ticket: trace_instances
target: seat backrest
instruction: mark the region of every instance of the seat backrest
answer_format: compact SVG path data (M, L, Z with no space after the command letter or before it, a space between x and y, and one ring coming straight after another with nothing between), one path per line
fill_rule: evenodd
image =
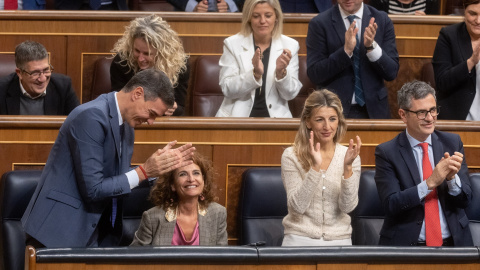
M122 229L123 231L120 246L126 246L130 245L133 240L135 232L139 227L141 219L143 212L153 207L153 204L148 200L151 186L155 182L142 181L139 186L131 190L131 193L126 195L123 199L123 224Z
M436 86L435 79L433 66L430 60L423 65L422 70L421 76L421 80L428 83L435 89Z
M193 83L193 89L191 98L190 111L192 116L214 117L219 109L224 97L220 86L219 85L219 76L220 70L219 61L221 56L217 55L204 55L198 57L196 61L194 78ZM303 85L297 97L289 101L289 107L293 117L300 117L306 99L311 92L315 90L315 85L311 82L307 75L306 60L306 56L299 56L299 80Z
M470 176L470 180L472 192L472 199L469 205L465 210L468 217L470 221L470 228L473 240L475 246L480 246L480 173L471 173Z
M353 230L352 235L352 241L353 245L378 245L381 227L383 226L384 213L380 199L377 190L376 184L374 178L375 170L366 170L361 173L359 189L359 201L355 210L351 213L352 219L352 226Z
M0 78L8 75L14 72L15 72L16 66L15 62L15 58L14 54L0 54Z
M0 238L1 247L0 254L1 269L8 270L24 270L25 234L20 220L34 192L41 175L41 170L20 170L5 173L0 184L0 209L1 213Z
M239 230L240 239L239 244L246 245L254 243L263 242L268 246L280 246L283 240L284 230L282 223L283 218L288 214L286 194L281 177L281 167L260 167L246 170L243 174L242 179L242 185L240 194L239 211Z
M99 95L110 92L112 90L110 76L110 67L113 60L111 57L107 58L107 57L102 57L95 61L91 90L91 95L90 100L96 99Z

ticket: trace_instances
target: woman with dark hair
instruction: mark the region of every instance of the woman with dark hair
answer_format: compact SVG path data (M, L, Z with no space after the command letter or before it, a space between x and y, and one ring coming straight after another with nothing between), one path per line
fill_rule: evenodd
M480 67L479 63L480 55L480 0L464 0L464 7L465 9L463 22L447 26L442 28L438 38L433 56L432 62L434 70L437 96L437 103L442 109L442 114L439 115L438 119L465 120L472 120L476 121L480 120Z
M193 163L187 166L181 167L164 175L158 179L150 194L150 198L155 206L143 213L139 228L135 233L131 246L160 245L227 245L226 218L226 208L214 202L216 198L213 191L213 168L211 162L196 152L193 156Z
M345 134L347 128L340 99L333 92L326 90L320 90L312 93L306 100L302 114L299 128L293 146L286 149L282 155L281 164L282 178L287 194L288 215L283 219L284 231L284 237L282 246L319 246L352 245L351 237L352 229L349 213L354 210L358 202L358 193L361 164L359 155L361 146L360 136L356 136L356 145L351 138L348 147L342 146L339 142Z

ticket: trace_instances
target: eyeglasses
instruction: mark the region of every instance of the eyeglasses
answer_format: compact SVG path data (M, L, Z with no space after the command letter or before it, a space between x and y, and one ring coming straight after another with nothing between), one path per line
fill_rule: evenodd
M52 65L48 65L50 66L42 71L38 71L38 70L31 72L29 72L23 69L21 69L21 71L29 75L32 79L36 79L39 78L43 73L46 76L50 76L54 69Z
M440 112L440 106L432 108L428 111L424 110L413 111L406 109L402 109L407 112L415 113L418 119L420 120L424 120L427 116L427 115L429 112L431 116L434 117L438 116Z

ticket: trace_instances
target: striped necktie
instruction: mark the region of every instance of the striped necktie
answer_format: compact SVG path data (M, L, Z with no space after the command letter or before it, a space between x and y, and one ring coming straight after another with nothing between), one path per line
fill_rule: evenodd
M363 91L361 79L360 74L360 41L357 33L356 38L356 45L353 52L353 64L355 79L354 83L355 100L356 101L358 105L363 106L365 105L365 101ZM351 25L353 22L356 17L355 15L350 15L347 17Z

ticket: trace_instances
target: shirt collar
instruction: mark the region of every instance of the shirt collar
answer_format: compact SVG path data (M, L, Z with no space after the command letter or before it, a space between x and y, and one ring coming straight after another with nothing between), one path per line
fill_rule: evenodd
M363 12L364 8L364 4L362 2L360 8L357 12L353 14L349 14L340 7L340 5L338 6L340 11L341 17L345 20L350 15L354 15L361 20L362 20Z
M175 208L169 207L165 214L165 217L168 222L172 222L172 221L176 220L178 212L178 206ZM199 203L198 205L198 214L202 216L205 216L207 212L207 209L202 207Z
M37 96L36 97L32 97L24 88L22 84L20 78L19 80L20 88L22 92L22 93L24 96L29 98L33 100L36 99L43 97L46 95L46 88L44 92Z
M407 138L412 148L416 146L420 143L426 142L430 145L432 145L431 141L431 134L429 135L425 141L419 141L411 136L408 132L408 130L406 130L406 132Z
M120 112L120 109L118 103L117 96L118 92L115 92L114 94L115 98L115 102L118 116L119 120L119 125L122 125L123 124L123 120L122 116Z

